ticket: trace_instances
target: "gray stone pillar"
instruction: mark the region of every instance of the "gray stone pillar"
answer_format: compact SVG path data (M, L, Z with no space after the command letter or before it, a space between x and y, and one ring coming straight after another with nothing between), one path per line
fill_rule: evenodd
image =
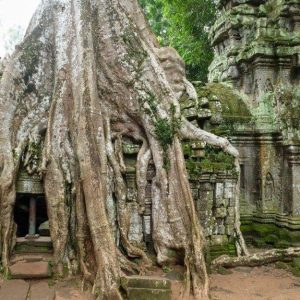
M32 197L30 199L29 216L29 236L34 236L36 233L36 198Z
M300 146L298 146L292 145L287 147L288 153L288 158L289 176L290 194L290 207L292 215L293 216L300 216Z

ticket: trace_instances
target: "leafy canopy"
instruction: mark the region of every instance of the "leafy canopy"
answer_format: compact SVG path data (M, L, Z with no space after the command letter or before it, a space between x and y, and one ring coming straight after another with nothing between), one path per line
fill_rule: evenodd
M150 24L162 45L169 45L175 48L185 60L187 68L187 76L192 80L197 80L206 81L208 71L208 67L212 60L213 56L213 52L208 39L208 33L210 26L214 23L216 16L216 8L213 0L139 0L143 7Z

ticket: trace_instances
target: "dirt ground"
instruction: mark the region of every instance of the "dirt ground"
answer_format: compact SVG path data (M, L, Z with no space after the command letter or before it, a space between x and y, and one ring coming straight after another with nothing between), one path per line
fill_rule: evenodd
M296 277L290 272L286 270L278 269L273 266L265 266L261 267L257 267L253 268L241 267L233 269L231 274L224 275L218 274L212 274L210 278L211 296L211 300L296 300L300 299L300 278Z
M295 277L290 271L276 268L275 265L265 266L252 268L244 267L240 267L227 271L225 275L215 273L210 275L210 299L213 300L300 300L300 277ZM90 300L94 298L86 293L84 294L79 291L79 287L73 282L59 282L55 286L56 296L55 300ZM182 279L183 270L182 267L177 267L167 274L161 273L160 276L169 278L172 282L172 300L181 300L182 281L177 281ZM0 294L0 300L12 300L11 296L7 295L3 298ZM18 285L13 288L13 295L17 297ZM40 300L40 296L34 297L33 294L28 299ZM0 278L0 287L6 282ZM183 300L193 300L192 296ZM45 291L44 296L50 293ZM48 287L48 282L46 279L45 283ZM16 283L21 280L15 280ZM11 283L15 282L12 279ZM47 297L42 299L48 299ZM26 297L21 298L25 299Z

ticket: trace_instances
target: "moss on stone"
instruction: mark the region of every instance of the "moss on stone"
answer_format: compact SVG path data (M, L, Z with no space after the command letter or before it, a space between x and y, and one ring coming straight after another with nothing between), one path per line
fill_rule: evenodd
M14 248L15 253L50 253L52 252L52 248L47 246L41 246L43 245L38 246L34 245L35 246L30 245L22 244L20 245L16 245L15 250Z
M223 255L235 256L236 254L236 250L235 243L231 241L228 242L228 243L221 245L211 245L209 248L209 257L210 261L211 261L220 256Z
M205 154L206 153L205 157L201 162L200 166L202 170L213 170L214 172L223 171L233 171L234 169L234 158L221 150L210 147L207 146L205 150Z
M191 144L186 143L183 147L183 150L186 157L186 166L188 171L191 176L195 176L200 175L204 173L211 172L216 172L216 173L225 171L234 172L235 169L234 164L234 158L228 154L219 149L207 145L204 149L205 155L203 158L199 158L195 159L191 157L192 155L192 151Z
M292 246L298 246L300 243L300 234L299 230L290 230L287 228L277 226L274 224L265 224L254 222L247 224L242 224L241 229L244 236L247 241L257 247L268 248L266 247L284 248Z
M209 83L206 87L209 93L209 98L211 102L214 98L221 102L222 110L222 116L225 121L229 122L249 122L252 116L250 112L243 100L234 90L234 89L227 85L220 83Z
M287 264L288 266L288 268L293 275L297 277L300 277L300 262L299 258L294 258L291 263Z
M294 259L293 257L292 266L295 267L300 268L300 258L299 257L295 257Z
M275 263L275 267L278 269L288 270L289 269L289 265L287 263L280 261L279 261Z
M285 3L281 0L269 0L264 4L260 6L260 10L261 12L266 14L270 21L273 21L279 17L282 9L283 7L283 3Z

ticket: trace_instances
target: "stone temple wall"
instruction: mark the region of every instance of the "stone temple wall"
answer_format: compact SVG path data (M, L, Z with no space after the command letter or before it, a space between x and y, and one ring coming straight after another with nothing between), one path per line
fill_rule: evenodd
M242 229L247 241L262 247L285 247L291 245L300 245L300 72L300 4L298 0L219 0L218 5L220 12L219 17L211 31L211 40L216 55L210 67L209 78L210 83L205 86L195 83L199 97L197 101L185 95L180 101L183 115L196 125L218 135L229 137L231 141L240 151L241 163L241 203ZM221 151L212 150L204 144L191 142L184 145L184 152L190 177L191 186L199 217L214 255L226 252L234 252L234 236L233 232L234 214L234 193L237 180L232 159ZM130 239L142 247L151 248L151 183L155 170L150 166L148 172L148 184L146 198L141 208L137 200L135 171L136 158L140 146L124 140L123 150L126 167L127 198L128 206L132 207L131 220ZM111 223L115 222L112 214ZM113 199L109 205L114 206Z
M234 169L233 158L222 151L207 147L204 142L193 141L184 141L183 146L192 192L199 219L204 229L210 251L206 254L212 257L226 253L235 254L235 234L234 230L235 210L237 175ZM137 198L136 167L137 158L141 145L130 139L122 138L122 151L125 168L123 176L127 187L127 206L131 215L130 224L129 239L139 247L145 248L149 251L153 251L152 230L152 200L151 187L155 172L154 164L150 162L147 173L147 182L145 199L140 204ZM181 101L182 110L186 118L194 122L198 126L202 127L209 122L218 122L221 102L214 96L212 100L208 97L201 96L202 89L198 89L200 96L198 102L185 95ZM17 194L43 194L43 181L36 168L40 163L40 155L43 144L42 142L38 146L34 146L35 154L30 161L29 165L24 166L24 162L21 163L17 181ZM114 196L114 182L110 186L112 195L107 204L110 208L110 216L111 228L116 229L115 201ZM114 232L118 240L118 231Z
M218 5L220 13L219 17L211 31L211 40L214 48L215 56L210 68L209 78L210 82L209 90L214 84L230 90L240 100L234 105L247 107L249 113L248 120L242 120L243 114L235 107L231 106L227 111L223 109L223 120L219 122L218 127L231 127L227 135L240 151L242 175L241 189L242 201L241 209L243 225L242 229L248 241L260 246L281 247L300 244L299 234L300 224L300 122L300 2L295 0L219 0ZM229 93L226 99L221 99L225 103L232 103L232 97Z
M206 232L204 232L211 250L210 252L213 257L221 254L228 253L235 254L234 231L235 210L234 209L237 178L236 174L231 171L221 170L217 171L200 169L200 165L205 155L204 151L199 151L199 144L191 157L186 156L189 165L193 159L193 166L199 167L199 173L194 170L190 170L190 180L192 192L197 212L201 223ZM151 183L155 173L153 165L149 165L147 177L148 183L146 191L145 206L142 210L136 209L139 205L137 202L136 173L135 167L137 154L140 146L132 143L133 142L128 140L123 142L123 150L126 167L127 200L132 207L131 224L131 228L129 234L130 240L138 245L151 249L152 245L151 232L152 232L151 213L152 204L151 195ZM136 213L141 210L140 214Z
M199 176L196 180L191 180L191 186L199 218L210 247L212 256L215 256L219 254L230 253L235 254L234 233L235 207L236 177L225 173L215 174L217 173L210 173Z

